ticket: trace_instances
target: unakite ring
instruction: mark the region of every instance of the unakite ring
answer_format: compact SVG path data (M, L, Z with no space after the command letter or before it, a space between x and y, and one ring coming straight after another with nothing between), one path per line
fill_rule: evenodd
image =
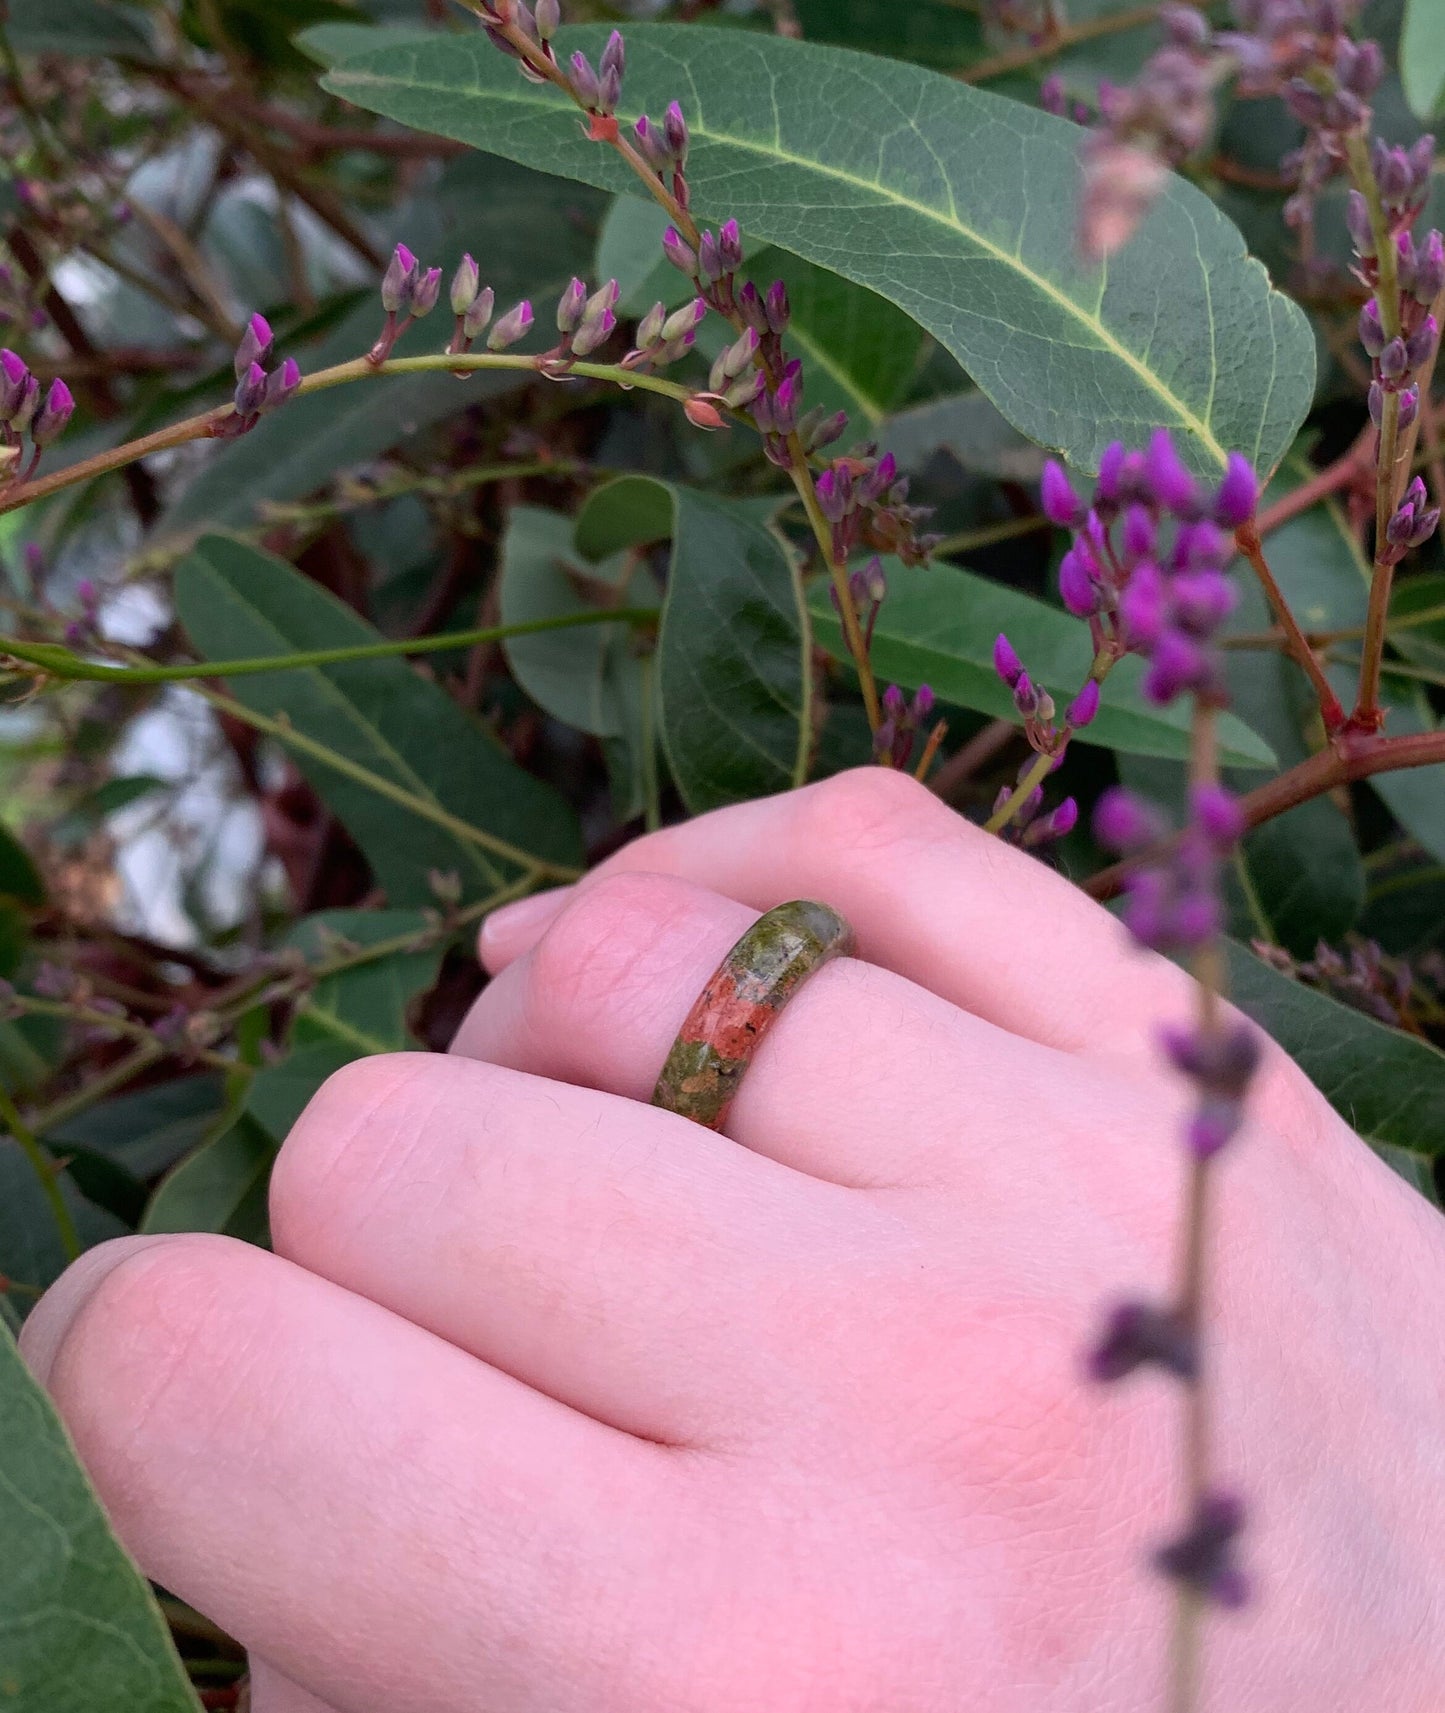
M795 900L768 911L740 938L718 967L691 1008L665 1062L652 1097L652 1103L714 1130L720 1129L758 1045L786 1003L812 974L836 957L855 953L854 933L843 917L828 906L811 900Z

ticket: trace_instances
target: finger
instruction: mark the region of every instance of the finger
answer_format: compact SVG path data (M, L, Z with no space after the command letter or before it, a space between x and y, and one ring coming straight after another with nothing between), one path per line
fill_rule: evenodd
M280 1153L271 1184L271 1230L277 1252L411 1320L543 1392L627 1432L675 1444L698 1444L748 1414L762 1378L755 1366L780 1299L799 1304L817 1291L818 1258L850 1236L864 1216L855 1199L744 1152L723 1138L663 1111L459 1058L403 1053L358 1061L331 1078L307 1108Z
M1134 1049L1149 1039L1160 1018L1184 1013L1190 980L1166 960L1134 950L1116 920L1046 865L960 818L922 786L893 770L875 767L853 771L792 793L730 807L643 838L619 852L579 885L584 889L621 870L676 874L761 911L794 897L815 897L841 911L855 928L862 958L902 975L1009 1031L1070 1051ZM529 918L497 911L484 925L480 947L489 970L498 971L533 944L548 920L541 904Z
M348 1713L334 1704L321 1701L297 1683L285 1677L259 1657L252 1656L249 1662L249 1713Z
M1071 1116L1083 1072L1077 1060L1001 1030L889 971L841 958L814 972L787 1002L755 1051L725 1122L727 1136L813 1176L858 1189L976 1177L995 1148L1020 1134L1055 1134ZM728 898L669 876L616 874L575 890L533 950L512 963L485 989L459 1031L453 1051L562 1081L583 1084L641 1101L649 1099L670 1047L696 996L757 913Z
M622 1712L639 1681L632 1662L659 1656L652 1639L680 1619L688 1594L672 1571L704 1533L692 1476L698 1465L611 1430L525 1387L380 1308L265 1252L225 1239L189 1236L137 1248L123 1240L90 1257L89 1289L75 1319L46 1329L47 1302L36 1340L53 1348L47 1381L114 1523L143 1568L326 1704L406 1713L437 1707L484 1706L496 1713Z

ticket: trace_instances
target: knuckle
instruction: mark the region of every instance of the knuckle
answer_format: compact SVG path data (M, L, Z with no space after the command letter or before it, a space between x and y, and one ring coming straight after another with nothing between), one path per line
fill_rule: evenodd
M326 1230L337 1223L337 1210L345 1207L350 1217L367 1184L378 1177L383 1138L390 1128L383 1122L389 1110L414 1111L422 1095L421 1085L454 1069L452 1062L439 1055L400 1053L361 1057L333 1072L317 1090L293 1126L274 1163L269 1186L269 1207L273 1244L278 1253L291 1255L314 1247Z
M912 777L891 768L872 766L843 772L807 791L798 793L799 836L805 845L864 855L874 854L924 837L941 814L947 814L936 797Z
M618 871L582 888L533 950L526 1003L534 1026L553 1032L559 1028L589 1029L600 1017L613 1017L621 994L630 989L648 953L698 896L695 887L668 876Z

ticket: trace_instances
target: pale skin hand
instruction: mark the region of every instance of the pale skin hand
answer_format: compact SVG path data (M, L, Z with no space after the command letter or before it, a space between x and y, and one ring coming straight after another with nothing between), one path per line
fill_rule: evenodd
M1116 922L1039 864L963 824L913 783L876 769L644 838L574 890L491 919L482 944L492 982L447 1056L363 1060L325 1085L285 1145L272 1189L274 1256L216 1237L126 1239L85 1256L34 1313L25 1338L123 1535L145 1569L253 1649L256 1713L1119 1713L1158 1706L1169 1597L1141 1559L1175 1524L1177 1392L1151 1376L1102 1394L1081 1382L1079 1359L1107 1301L1168 1280L1179 1197L1178 1088L1153 1053L1154 1026L1190 1014L1188 980L1128 947ZM1350 1133L1281 1052L1270 1053L1253 1101L1254 1119L1221 1164L1210 1333L1219 1471L1249 1495L1255 1607L1210 1623L1208 1706L1250 1713L1424 1713L1445 1704L1445 1367L1439 1325L1445 1226ZM719 1137L643 1104L688 1004L755 912L800 894L833 903L857 928L861 958L821 970L781 1014Z

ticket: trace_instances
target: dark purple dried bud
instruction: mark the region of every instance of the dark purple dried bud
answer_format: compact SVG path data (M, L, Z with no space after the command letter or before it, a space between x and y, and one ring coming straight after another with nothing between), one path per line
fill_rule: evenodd
M1058 461L1050 459L1044 464L1040 490L1041 507L1048 520L1061 528L1075 528L1082 520L1085 508L1073 487L1063 467Z
M1091 677L1065 711L1065 722L1073 729L1080 729L1090 724L1098 713L1100 702L1100 688L1098 680Z
M1402 148L1388 148L1380 151L1375 163L1376 176L1381 197L1387 205L1397 207L1407 199L1413 188L1413 174L1410 161Z
M1440 232L1432 229L1418 253L1412 291L1417 302L1428 305L1445 289L1445 243Z
M1206 1034L1195 1029L1170 1026L1161 1031L1161 1043L1174 1068L1198 1084L1202 1090L1215 1097L1237 1101L1242 1099L1258 1068L1262 1055L1260 1035L1252 1025L1241 1022Z
M1324 107L1324 125L1327 130L1339 132L1351 129L1362 123L1367 110L1361 98L1347 89L1339 89L1326 97Z
M1202 1497L1185 1532L1156 1551L1153 1562L1163 1575L1230 1609L1244 1605L1248 1597L1248 1583L1234 1561L1234 1545L1244 1526L1243 1503L1233 1495L1216 1492Z
M238 382L234 395L234 407L238 416L247 417L255 415L259 410L264 397L268 378L259 363L253 363L245 374Z
M501 351L523 338L533 324L534 318L533 307L529 300L522 300L492 327L487 343L490 350Z
M570 64L571 75L570 81L573 92L582 106L591 110L598 110L601 100L601 86L597 75L586 56L580 50L571 55Z
M897 460L891 452L884 455L863 477L859 485L859 497L862 504L869 505L877 503L894 485L897 479Z
M1026 720L1034 717L1039 714L1039 695L1026 671L1022 671L1013 687L1013 698L1016 709Z
M241 379L248 371L252 363L258 362L264 365L269 358L274 341L272 330L266 318L256 312L249 318L234 355L234 370L237 381Z
M1400 290L1404 295L1413 293L1416 279L1417 259L1412 233L1408 229L1398 232L1396 239L1397 261L1397 274Z
M75 406L71 391L63 379L57 377L52 380L44 401L35 415L31 427L31 438L37 448L49 445L61 435L73 414Z
M1379 358L1387 342L1381 318L1377 298L1371 297L1361 309L1357 325L1360 342L1370 358Z
M1102 1337L1087 1355L1087 1372L1098 1383L1111 1383L1124 1378L1145 1365L1159 1366L1185 1380L1193 1380L1198 1374L1197 1343L1175 1313L1143 1302L1129 1301L1121 1303L1109 1314Z
M1010 690L1014 690L1024 675L1024 669L1021 660L1005 635L1000 633L996 638L993 650L993 666L999 677Z
M724 265L716 237L710 230L701 233L698 249L698 276L705 286L716 283L728 271Z
M1303 79L1298 77L1290 79L1283 92L1283 98L1286 106L1292 115L1307 127L1314 129L1322 128L1326 121L1326 104L1324 96Z
M268 377L263 397L259 408L264 413L277 409L288 401L298 390L301 382L301 372L295 359L287 358L276 371Z
M383 305L388 314L395 314L401 310L407 301L410 289L419 271L417 259L405 244L398 243L383 275L381 286L381 294Z
M819 450L838 441L846 431L848 424L848 417L845 411L840 410L830 415L825 413L825 407L820 406L800 420L799 431L803 437L805 449L811 452Z
M833 466L826 470L817 478L815 489L819 507L826 521L832 524L840 524L853 508L854 500L851 478L846 469ZM776 404L776 394L771 403ZM787 432L782 429L777 429L779 433Z
M667 108L663 121L664 135L668 149L679 166L685 164L690 138L687 124L679 103L674 100Z
M1357 252L1363 258L1375 257L1376 247L1367 203L1361 192L1351 189L1347 195L1345 218L1349 234Z
M773 334L781 336L789 324L791 313L787 290L783 281L777 279L769 286L764 301L764 305L768 328Z

